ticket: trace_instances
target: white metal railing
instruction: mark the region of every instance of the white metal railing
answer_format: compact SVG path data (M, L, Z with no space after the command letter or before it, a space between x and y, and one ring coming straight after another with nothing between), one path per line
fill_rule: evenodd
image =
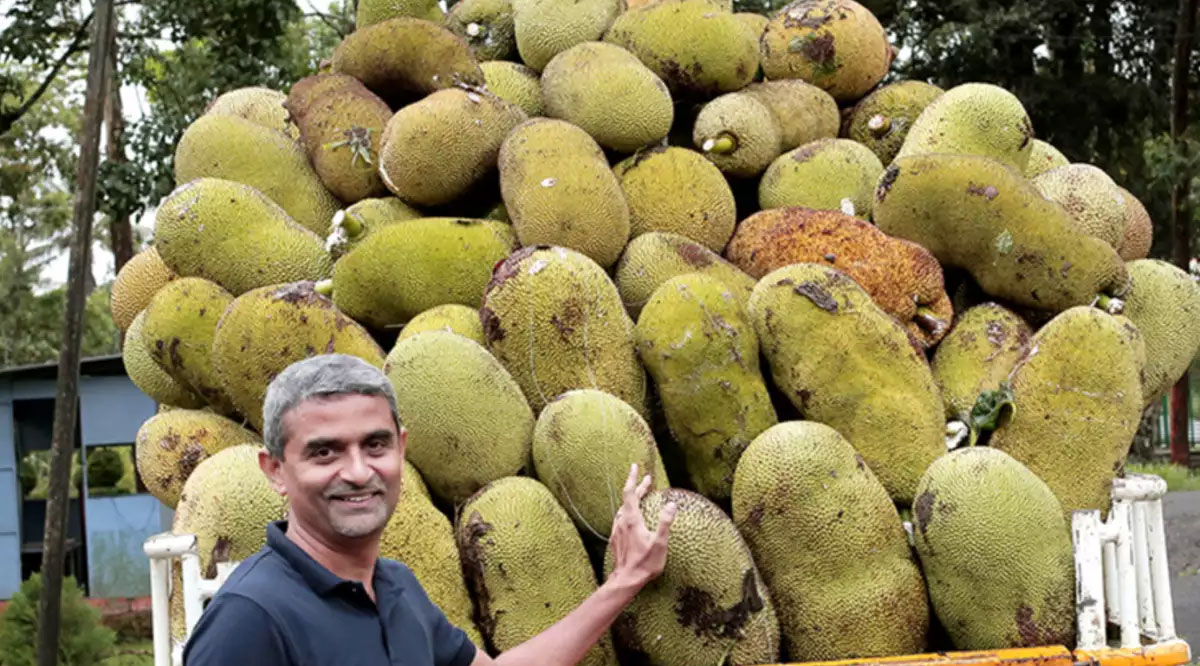
M175 535L168 532L152 536L142 546L150 561L152 605L152 621L154 666L181 666L184 641L173 641L171 637L169 602L173 580L171 566L176 559L180 560L181 572L182 598L186 628L185 636L190 636L203 610L204 602L211 598L236 567L238 562L217 563L216 577L211 579L202 577L196 537L190 534Z

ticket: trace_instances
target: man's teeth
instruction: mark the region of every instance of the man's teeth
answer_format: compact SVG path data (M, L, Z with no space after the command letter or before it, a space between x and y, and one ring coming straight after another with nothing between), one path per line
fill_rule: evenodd
M344 496L338 499L346 501L357 503L363 502L373 497L373 494L366 494L368 495L352 496Z

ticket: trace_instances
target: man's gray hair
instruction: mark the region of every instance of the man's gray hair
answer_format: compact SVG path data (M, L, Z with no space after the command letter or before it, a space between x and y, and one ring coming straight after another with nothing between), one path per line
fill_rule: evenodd
M263 410L263 434L265 447L273 457L283 460L288 435L283 425L283 419L290 410L308 399L350 394L381 396L387 400L398 432L402 423L397 410L395 393L391 382L380 369L355 356L343 354L321 354L293 363L275 377L267 388Z

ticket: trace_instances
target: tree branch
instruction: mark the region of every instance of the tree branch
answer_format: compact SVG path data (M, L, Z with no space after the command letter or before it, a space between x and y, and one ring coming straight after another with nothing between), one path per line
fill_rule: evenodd
M6 134L19 119L32 108L48 89L70 57L76 53L86 50L87 46L83 42L89 32L88 27L94 14L89 13L77 30L68 48L53 66L51 70L33 94L29 96L19 108L14 111L0 114L0 136Z

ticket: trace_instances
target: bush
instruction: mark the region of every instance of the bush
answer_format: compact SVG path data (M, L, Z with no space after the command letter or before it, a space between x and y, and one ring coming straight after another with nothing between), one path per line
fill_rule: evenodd
M63 666L96 666L113 653L116 637L115 633L101 624L99 611L88 604L74 578L66 575L63 580L60 621L58 665ZM0 666L37 666L36 639L38 629L38 605L42 587L41 574L35 574L23 583L0 619Z
M101 448L90 451L87 456L87 466L88 484L90 488L109 488L114 486L124 474L124 465L118 452L110 448Z
M30 458L27 457L22 459L19 474L21 490L21 497L26 499L38 484L38 476L37 469Z

